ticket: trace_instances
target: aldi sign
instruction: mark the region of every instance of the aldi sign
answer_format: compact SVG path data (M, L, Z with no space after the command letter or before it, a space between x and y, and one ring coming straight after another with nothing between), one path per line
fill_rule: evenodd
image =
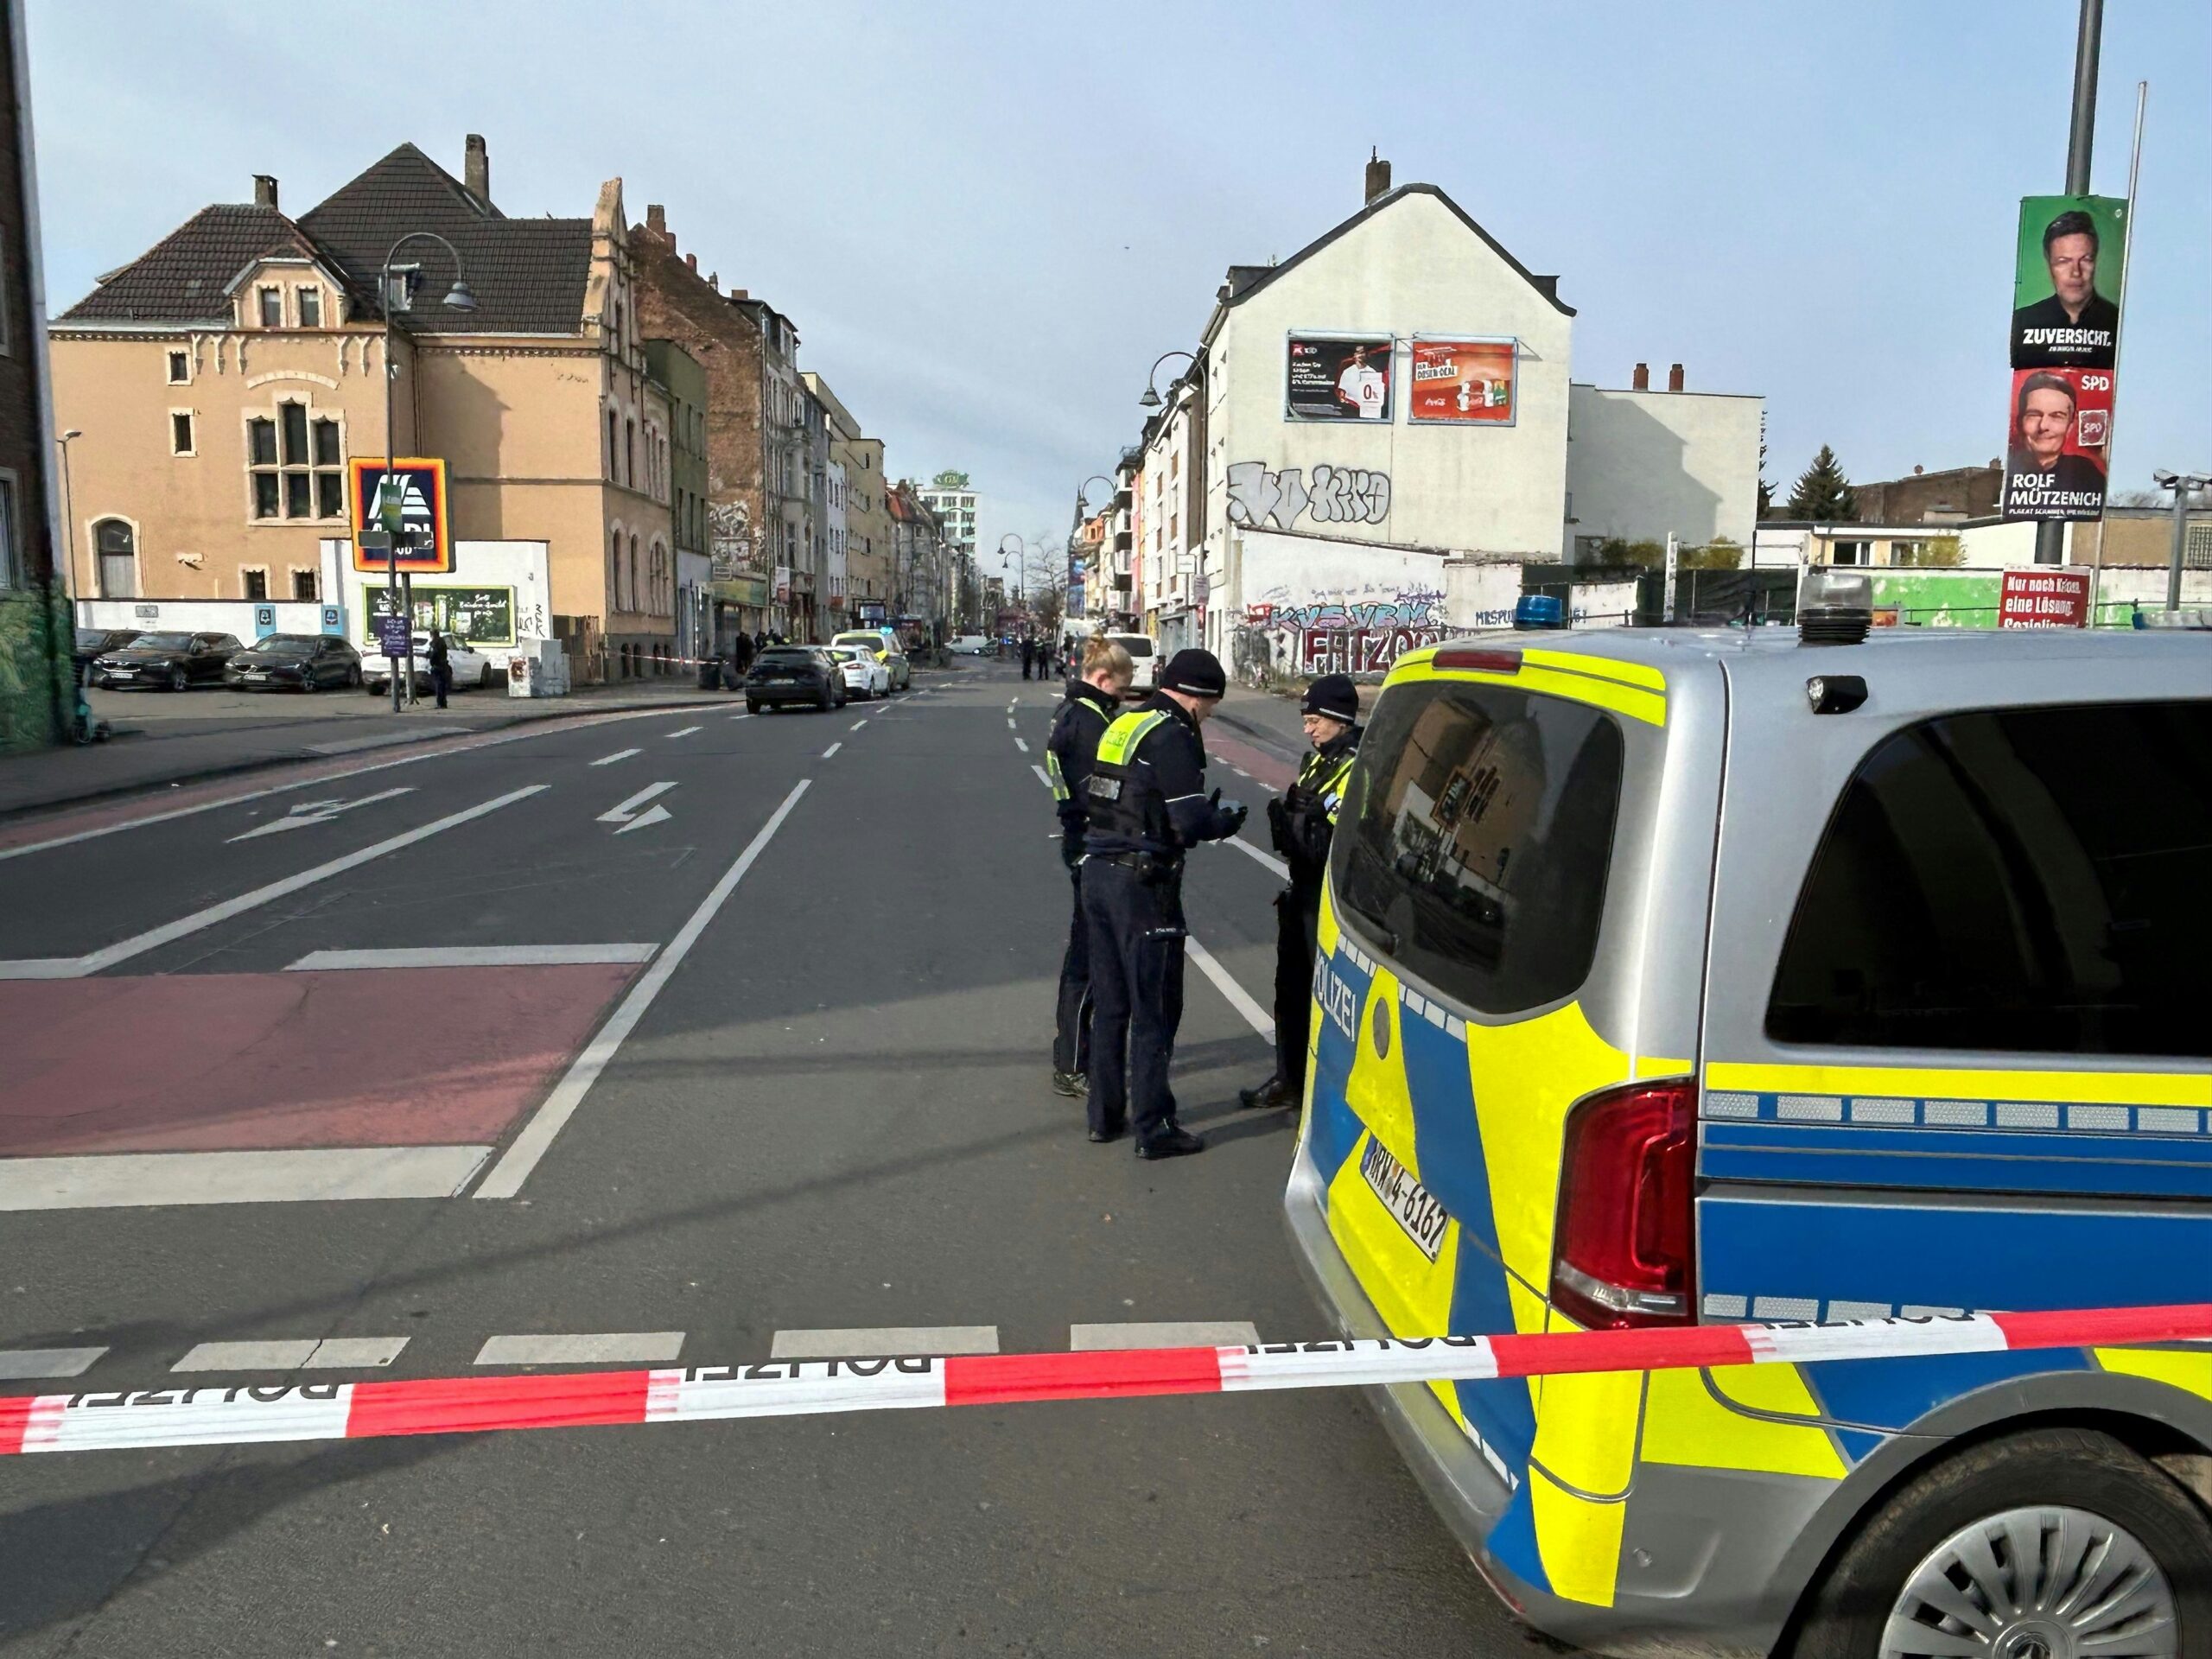
M391 567L391 546L397 544L397 569L403 573L448 574L454 569L448 525L446 464L442 458L408 458L354 457L351 462L351 510L353 530L353 569L363 572L386 571Z

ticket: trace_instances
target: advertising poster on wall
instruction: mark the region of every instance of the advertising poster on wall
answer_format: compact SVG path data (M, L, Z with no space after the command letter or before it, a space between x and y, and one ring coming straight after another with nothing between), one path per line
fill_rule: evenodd
M2109 370L2021 369L2014 371L2001 517L2006 520L2094 521L2102 515L2107 482L2106 452L2111 423L2113 377Z
M467 645L510 646L516 644L515 589L511 587L483 588L443 588L416 584L412 590L415 627L451 634ZM389 612L388 588L381 583L365 583L362 590L368 639L375 639L374 619Z
M1511 426L1516 423L1517 340L1510 338L1480 337L1446 339L1416 334L1410 343L1409 421L1415 423Z
M2010 333L2010 361L2012 368L2113 368L2120 318L2116 298L2122 291L2126 201L2122 198L2088 196L2031 196L2022 199L2018 226L2014 304Z
M1303 422L1373 422L1387 424L1392 418L1391 385L1394 340L1389 334L1351 335L1294 334L1287 340L1286 420Z
M2021 569L2002 572L1997 626L2006 629L2088 626L2092 575L2085 571Z

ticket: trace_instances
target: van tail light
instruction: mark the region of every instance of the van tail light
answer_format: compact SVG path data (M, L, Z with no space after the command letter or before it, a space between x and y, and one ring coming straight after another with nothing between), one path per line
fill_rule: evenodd
M1696 1085L1692 1078L1631 1084L1599 1093L1579 1104L1567 1118L1554 1239L1551 1300L1558 1310L1587 1329L1619 1329L1687 1324L1694 1321L1694 1196Z

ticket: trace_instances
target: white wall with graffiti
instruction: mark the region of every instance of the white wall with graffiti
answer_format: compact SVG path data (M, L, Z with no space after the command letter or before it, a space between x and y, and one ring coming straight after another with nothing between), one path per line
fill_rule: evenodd
M1239 573L1243 603L1236 621L1233 651L1238 672L1246 678L1381 671L1403 652L1442 639L1451 629L1446 609L1446 562L1441 556L1323 538L1248 530L1237 532L1232 560Z

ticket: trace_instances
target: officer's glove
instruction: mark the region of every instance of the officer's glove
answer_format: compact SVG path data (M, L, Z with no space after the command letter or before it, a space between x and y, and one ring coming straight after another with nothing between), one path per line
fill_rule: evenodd
M1065 866L1071 871L1078 867L1084 857L1084 846L1080 837L1063 832L1059 839L1060 854Z
M1224 839L1236 835L1246 820L1249 810L1243 803L1232 800L1224 804L1220 798L1220 792L1217 788L1211 794L1209 804L1212 810L1212 825L1210 839Z

